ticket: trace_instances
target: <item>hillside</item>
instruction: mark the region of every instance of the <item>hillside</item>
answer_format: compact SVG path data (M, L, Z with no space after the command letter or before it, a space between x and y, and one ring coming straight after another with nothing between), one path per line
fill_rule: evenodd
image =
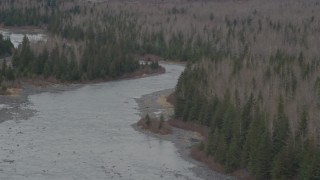
M245 169L259 179L320 179L320 154L319 150L320 138L320 72L320 38L320 2L316 0L248 0L244 1L230 0L197 1L177 0L150 0L97 1L75 0L16 0L1 2L0 21L2 25L15 27L30 26L45 29L49 35L47 42L31 43L26 39L14 53L13 62L14 74L18 77L31 77L55 78L61 81L84 81L115 78L146 68L158 67L154 61L150 67L140 66L138 57L160 57L165 60L188 62L185 72L181 76L176 88L175 118L185 121L193 121L210 128L209 136L201 148L208 156L212 156L230 172L240 169Z

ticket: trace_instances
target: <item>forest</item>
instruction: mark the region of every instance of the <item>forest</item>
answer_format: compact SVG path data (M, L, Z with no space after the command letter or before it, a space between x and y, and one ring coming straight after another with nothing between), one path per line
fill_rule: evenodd
M4 39L3 35L1 33L0 35L0 58L2 57L6 57L12 55L13 48L13 44L11 43L10 39Z
M199 147L208 156L214 157L216 161L224 165L227 172L244 169L258 179L320 179L320 110L320 56L319 52L320 42L320 3L316 0L305 1L293 0L278 1L274 0L222 1L189 1L179 0L158 2L157 0L147 2L140 0L134 2L126 1L115 1L103 2L68 0L18 0L12 1L1 1L0 23L7 26L36 26L46 29L50 35L47 42L31 43L26 37L18 49L13 52L12 68L2 68L3 77L10 79L39 76L46 78L53 77L62 81L79 81L118 77L126 73L130 73L146 67L140 64L137 57L152 54L171 61L183 61L187 63L185 71L181 75L176 87L175 100L175 118L185 122L196 122L210 129L209 136ZM157 63L153 63L150 68L158 68Z
M5 91L6 91L6 85L5 87L2 83L6 81L10 81L14 80L14 73L12 68L7 66L7 62L6 58L12 55L13 49L14 48L12 43L11 43L10 39L4 39L3 35L1 33L0 36L0 75L0 94Z
M224 165L226 171L231 173L236 170L245 169L257 179L320 179L320 148L319 93L318 89L319 79L319 54L316 49L319 45L319 21L314 19L319 16L318 12L309 15L305 12L296 13L295 8L303 5L308 7L307 3L293 1L286 4L279 3L272 7L281 9L281 6L291 7L282 12L293 15L285 18L276 14L267 16L258 7L246 16L240 17L225 17L221 25L211 30L208 39L216 43L211 43L212 52L203 57L195 63L189 63L186 69L181 76L176 87L175 118L188 122L196 122L210 128L208 138L198 147L209 156L213 156L216 161ZM292 16L300 17L295 20Z
M27 5L24 1L10 1L2 2L2 9L0 12L0 22L6 26L31 26L45 28L52 34L46 42L30 42L27 37L24 37L22 44L13 51L12 64L14 78L8 78L4 75L4 79L35 78L40 77L45 79L54 78L61 82L86 81L102 79L113 79L121 76L139 71L148 72L156 72L160 67L157 62L151 62L146 65L140 64L135 52L137 47L135 37L137 32L133 30L137 27L133 22L129 22L130 14L126 13L115 14L110 11L104 12L97 23L93 23L90 19L85 19L86 13L86 8L82 9L74 1L35 1L29 0ZM73 25L71 22L75 15L82 19L84 24L89 23L85 26ZM129 36L132 40L127 40Z

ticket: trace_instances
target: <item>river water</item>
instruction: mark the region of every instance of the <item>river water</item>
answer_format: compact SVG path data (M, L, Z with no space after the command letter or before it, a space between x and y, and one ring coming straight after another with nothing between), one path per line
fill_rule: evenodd
M30 96L28 90L18 97L0 97L0 137L0 180L96 180L114 179L129 180L153 180L190 179L195 180L202 179L191 169L200 168L201 174L211 174L205 179L231 179L229 177L209 171L205 168L201 168L193 161L188 161L182 157L175 145L170 141L151 136L135 130L131 125L137 122L140 118L137 104L135 100L143 95L166 89L174 88L178 79L185 66L164 64L166 74L135 79L85 85L58 86L41 93L36 93L34 88ZM46 40L45 34L23 33L15 33L4 30L0 30L5 37L9 37L16 48L22 42L23 36L27 35L31 41Z
M197 165L183 159L172 142L149 136L133 129L131 125L139 119L139 112L138 107L134 99L153 92L165 89L174 88L178 77L185 67L178 65L164 65L167 71L165 74L137 79L125 80L80 86L69 90L45 92L28 96L29 103L24 104L23 108L37 112L33 116L25 120L18 118L0 123L0 180L51 180L84 180L121 179L128 180L135 179L139 180L182 179L200 179L190 169Z
M46 35L41 33L22 32L13 32L9 30L4 29L0 29L0 33L6 38L10 38L11 41L15 48L19 47L18 46L22 41L25 35L26 36L27 36L30 41L41 41L39 40L45 41L46 39Z

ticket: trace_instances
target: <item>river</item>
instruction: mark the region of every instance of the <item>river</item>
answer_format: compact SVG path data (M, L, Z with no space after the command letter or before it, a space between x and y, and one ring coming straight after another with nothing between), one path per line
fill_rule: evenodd
M11 41L15 48L19 47L18 46L22 41L25 35L26 36L27 36L30 41L38 41L43 40L41 41L46 41L46 35L42 33L38 33L32 32L31 31L27 32L26 30L23 30L19 32L12 32L12 30L6 29L0 29L0 33L6 38L10 38Z
M79 86L39 93L27 96L29 103L22 103L22 109L27 109L37 112L25 120L19 116L0 124L0 180L16 180L21 179L25 180L62 179L70 180L74 179L78 180L87 179L91 180L110 179L137 179L141 180L174 179L201 179L190 170L196 165L182 158L172 142L149 136L133 129L131 125L139 119L139 111L135 99L147 94L164 89L174 88L178 77L185 67L178 65L164 65L167 71L165 74L136 79L126 80ZM10 109L10 103L6 108Z
M140 119L138 105L135 99L147 94L166 89L174 88L178 78L185 67L180 65L164 64L167 73L160 75L134 79L84 85L56 86L46 90L27 89L18 97L0 97L0 146L0 180L7 180L65 180L95 180L110 179L133 180L187 179L198 180L201 176L195 174L194 168L196 167L207 174L205 179L231 179L229 177L210 171L204 167L200 167L197 163L182 157L174 143L171 141L151 136L135 130L132 125ZM16 48L21 42L24 34L5 32L5 37L10 37ZM44 40L44 34L26 34L34 40Z

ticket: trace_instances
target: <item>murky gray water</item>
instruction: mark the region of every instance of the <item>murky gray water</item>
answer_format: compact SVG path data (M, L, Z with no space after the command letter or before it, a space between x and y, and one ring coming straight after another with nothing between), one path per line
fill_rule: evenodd
M19 43L20 45L25 35L27 36L30 41L46 41L46 35L39 33L22 33L24 32L19 33L15 32L11 32L10 30L0 29L0 33L6 38L10 38L11 42L13 43L14 47L18 47Z
M139 119L137 105L134 99L152 92L174 87L179 76L184 67L177 65L165 65L167 73L162 75L130 80L126 80L89 85L72 90L48 93L49 92L28 96L31 104L27 104L25 108L36 110L36 115L27 120L10 120L0 124L0 180L28 179L32 180L55 179L60 180L64 179L69 180L74 179L78 180L123 179L153 180L162 179L200 179L189 169L195 166L181 157L173 143L143 134L133 129L131 125Z

